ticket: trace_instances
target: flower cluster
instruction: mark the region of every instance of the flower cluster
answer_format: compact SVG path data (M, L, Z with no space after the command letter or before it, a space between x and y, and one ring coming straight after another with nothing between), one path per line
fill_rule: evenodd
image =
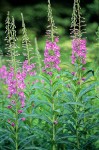
M45 51L44 52L45 60L44 58L45 69L50 68L57 68L55 69L60 70L59 63L60 65L60 58L59 60L60 56L60 48L57 44L58 40L58 38L55 38L54 42L47 41L46 44Z
M13 122L12 122L9 118L7 122L13 127L15 127L15 123ZM24 118L20 118L21 121L25 121L27 119L23 117Z
M25 96L23 90L24 90L26 86L24 81L26 76L24 72L19 71L19 70L15 73L13 68L10 68L10 72L9 70L8 73L6 80L6 85L7 83L9 93L8 98L11 98L14 94L18 94L19 97L21 102L21 107L24 107L25 105Z
M36 72L32 70L35 68L35 64L34 63L29 65L28 62L28 60L25 60L22 67L23 71L27 76L28 73L31 77L32 76L36 75Z
M26 88L25 79L27 76L28 75L32 76L36 75L36 72L32 70L35 68L35 64L32 64L28 65L28 61L26 61L28 60L24 61L22 68L22 70L18 70L16 73L12 67L11 67L9 71L6 70L8 69L4 66L3 65L1 69L0 67L0 77L1 79L5 79L5 83L7 84L9 93L8 98L10 98L14 95L16 94L18 95L20 99L22 109L25 105L25 98L24 89Z
M8 73L7 70L6 66L2 66L0 69L0 78L2 79L6 79Z
M85 64L86 62L86 40L84 39L73 39L72 44L72 63L73 65L78 58L80 60L82 64Z

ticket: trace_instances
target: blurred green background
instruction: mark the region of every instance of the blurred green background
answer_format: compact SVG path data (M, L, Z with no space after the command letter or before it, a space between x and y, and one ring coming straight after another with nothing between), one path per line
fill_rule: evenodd
M5 48L5 40L4 42L5 36L5 21L7 13L7 11L10 11L10 16L14 16L17 29L18 44L19 48L18 50L21 55L20 54L20 59L24 60L23 59L22 52L22 45L21 47L22 37L21 12L23 13L26 26L28 35L30 39L33 48L35 51L35 44L34 40L36 36L38 40L38 42L39 50L41 54L43 60L43 56L46 38L45 36L46 28L48 24L47 19L47 0L0 0L0 50L2 50L3 51L2 64L6 63L7 54L7 50ZM61 57L62 67L67 66L64 64L70 63L71 61L71 46L70 29L71 20L73 4L73 0L65 0L67 1L61 0L51 0L52 7L54 20L57 27L58 27L58 31L60 39L60 43L59 44L61 48ZM81 0L81 5L83 16L85 17L86 21L86 27L87 47L87 61L89 62L93 62L94 65L97 66L99 65L99 48L96 43L98 43L96 33L98 28L99 18L99 0Z

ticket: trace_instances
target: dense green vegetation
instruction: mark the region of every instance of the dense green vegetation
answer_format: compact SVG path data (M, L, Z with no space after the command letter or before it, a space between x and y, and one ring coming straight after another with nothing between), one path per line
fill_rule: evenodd
M57 1L57 3L53 2L52 7L50 1L44 3L43 1L33 2L28 0L28 6L27 2L17 1L12 1L1 1L1 23L0 30L1 28L0 37L1 35L0 46L0 150L99 150L99 65L99 57L98 53L99 47L99 29L96 17L94 16L98 16L98 0L90 1L90 5L86 0L86 3L81 3L83 9L81 9L80 0L74 0L74 2L70 1L70 3ZM4 3L4 7L2 7Z
M47 23L47 17L46 19L47 13L47 2L43 0L33 1L13 1L9 0L7 1L5 0L1 1L0 10L0 48L3 52L4 58L6 58L7 53L7 49L5 49L5 42L4 40L6 35L5 34L5 21L7 13L7 11L10 11L10 16L14 16L17 29L17 31L18 41L17 41L19 48L19 53L21 54L21 58L23 61L22 55L21 40L22 36L21 19L21 12L23 13L25 21L28 34L28 38L29 37L33 48L35 49L35 37L37 37L38 41L39 49L42 56L43 58L43 54L45 45L45 34ZM52 1L52 2L54 17L55 22L57 27L58 27L58 31L60 38L61 56L62 63L63 62L69 62L70 64L70 59L67 59L70 57L71 53L71 49L70 32L70 27L73 1L71 0L68 1L56 1L58 2ZM92 61L95 60L95 65L99 63L99 56L97 55L98 51L98 47L96 46L97 42L96 38L97 40L96 32L98 28L99 16L99 4L98 0L90 0L90 2L86 0L85 4L82 0L81 3L83 15L84 17L85 15L86 23L86 32L88 52L87 58L88 56L88 61ZM92 48L91 44L92 45L94 46Z

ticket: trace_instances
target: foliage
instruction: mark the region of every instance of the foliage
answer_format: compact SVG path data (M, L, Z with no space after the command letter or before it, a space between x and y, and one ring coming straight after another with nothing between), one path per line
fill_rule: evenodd
M54 21L52 14L52 10L50 0L48 0L48 19L49 23L48 30L48 37L44 54L44 57L48 56L48 60L51 64L51 67L44 67L45 62L41 62L41 56L39 50L39 42L36 37L34 43L34 51L31 51L32 49L26 28L23 16L21 13L22 19L22 38L21 51L26 54L24 58L25 60L19 66L16 58L18 54L17 51L18 48L17 45L16 29L14 17L13 16L11 21L8 11L6 22L6 47L9 53L10 63L8 67L2 65L0 68L0 123L0 149L3 150L57 150L99 150L99 133L98 129L99 125L99 101L98 103L99 97L99 67L95 68L93 64L89 62L85 62L81 61L86 54L82 55L85 48L86 50L86 45L81 45L78 40L83 41L82 39L81 28L78 33L77 31L76 44L72 46L72 50L75 50L76 60L73 64L69 63L64 63L60 64L60 68L57 68L57 57L59 62L60 56L58 42L59 39L56 36L56 29ZM81 12L75 10L75 7L73 7L72 24L74 29L77 22L77 28L79 28L79 21L75 22L75 15L79 20L79 13ZM76 2L77 9L80 8L80 4L78 0ZM56 54L53 58L52 49ZM66 44L70 45L70 41L68 39ZM97 42L99 38L98 36L99 27L97 33ZM63 53L64 59L68 58L68 55L65 57ZM61 43L59 47L64 47ZM67 48L71 50L71 46ZM49 50L46 55L46 50ZM35 60L35 63L31 62ZM75 40L75 37L72 38ZM63 42L64 44L64 37Z
M3 55L2 62L5 63L6 59L10 59L5 55L7 54L7 50L5 50L5 44L4 40L5 36L4 31L4 20L6 17L6 12L10 10L11 16L15 16L14 17L16 21L17 31L17 36L19 40L17 42L18 48L19 46L18 51L20 54L20 56L19 56L22 62L24 60L24 56L21 54L23 53L22 51L20 42L22 38L21 21L21 16L20 18L21 11L24 15L24 18L27 29L27 33L29 38L31 42L32 47L34 47L34 42L33 40L35 37L36 36L38 40L39 50L42 57L43 57L43 51L45 43L45 39L43 35L45 35L47 22L46 15L47 17L47 5L43 0L41 1L30 1L30 0L26 2L24 0L21 5L21 1L16 1L15 3L17 4L14 4L14 1L10 1L8 2L4 0L4 3L0 2L1 3L0 8L0 48L3 52ZM69 59L68 58L70 54L70 49L68 49L68 43L65 39L71 40L69 38L69 33L70 23L71 25L70 19L72 11L73 2L74 1L70 0L69 3L66 1L61 1L57 0L57 4L55 1L52 1L53 5L52 11L53 9L55 23L58 28L58 32L61 38L60 42L62 46L61 49L62 49L61 58L62 56L62 61L68 63ZM86 29L86 35L87 39L91 44L94 40L95 43L96 36L95 33L97 29L98 25L98 0L91 0L90 2L86 0L86 2L81 1L82 10L83 16L86 16L86 20L87 24ZM96 59L98 51L97 47L96 49L94 42L93 45L95 52L93 55L90 44L87 44L89 51L88 56L88 60L91 61L94 59L96 62L97 60L96 65L98 65L99 58ZM64 53L65 53L68 55L66 60L64 57ZM24 4L28 3L27 4L27 5Z

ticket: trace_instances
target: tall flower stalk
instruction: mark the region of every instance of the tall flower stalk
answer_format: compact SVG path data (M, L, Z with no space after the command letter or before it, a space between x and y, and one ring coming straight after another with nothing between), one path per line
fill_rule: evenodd
M47 38L44 54L44 60L45 68L44 68L46 73L50 75L51 84L51 96L52 110L53 114L52 115L52 150L56 150L56 134L55 119L56 119L55 112L55 108L56 104L55 102L55 98L53 94L53 81L51 80L52 78L51 76L54 76L54 70L56 70L60 71L60 66L59 68L60 60L60 48L57 44L59 41L59 37L57 35L57 29L55 25L52 13L52 10L50 0L48 0L48 22L49 24L47 28L46 34Z
M60 65L60 48L57 44L59 41L59 37L57 35L57 29L55 25L54 20L52 15L52 11L51 7L50 0L48 0L48 23L49 23L47 31L46 32L47 38L44 54L45 58L44 59L45 69L48 74L52 75L53 69L60 70L59 63Z
M5 75L5 77L0 74L0 78L5 79L5 84L7 85L9 94L8 97L10 100L9 105L8 103L7 109L9 109L13 114L13 118L9 118L8 121L9 119L9 123L12 127L12 130L14 130L14 135L16 136L12 137L15 139L13 139L15 143L15 146L16 150L18 150L19 144L19 125L20 121L24 121L26 119L24 118L20 118L20 114L24 113L23 112L23 108L25 107L25 97L26 99L25 95L24 90L26 87L25 80L26 76L31 75L29 76L36 74L31 70L36 66L32 64L30 67L30 64L29 66L27 61L26 61L23 63L22 70L15 71L15 69L11 67L10 70L11 71L6 71L3 67L1 71L3 71ZM13 99L15 100L12 100Z
M33 57L33 49L30 42L29 38L27 34L27 31L25 25L23 14L21 12L22 22L22 31L23 35L22 39L22 43L23 51L24 49L23 55L26 56L26 57L28 61L29 66L31 62L31 60ZM32 56L31 57L31 55L32 55Z
M83 65L86 64L86 57L87 51L86 44L86 40L87 39L83 38L83 34L85 34L85 20L82 16L80 4L80 0L74 0L73 11L71 21L71 34L70 32L72 39L72 57L71 55L72 60L72 64L74 64L75 68L75 76L81 80L81 69L82 71L81 67L81 65L83 69Z
M41 75L42 68L41 61L41 57L38 46L37 39L36 37L35 40L35 44L36 56L37 60L38 58L37 64L38 62L38 71Z
M15 144L16 150L18 150L18 144L19 136L18 133L19 135L18 131L19 127L18 120L19 119L18 114L18 97L16 97L16 104L15 117Z
M31 62L33 61L32 60L34 57L33 49L31 45L30 40L28 36L27 31L24 20L23 14L21 12L22 22L22 31L23 35L22 38L22 46L24 51L23 52L24 57L25 56L27 60L24 61L22 69L23 69L23 72L25 72L26 76L28 75L32 76L36 75L36 72L32 70L35 68L35 64ZM30 115L32 112L32 108L33 110L32 106L29 106L27 110L27 111ZM32 118L29 118L29 121L30 131L31 133L32 122ZM31 91L29 91L29 95L27 95L26 99L30 99L30 95Z
M86 41L85 37L83 40L83 35L85 32L85 28L84 30L85 24L84 25L85 21L85 20L82 16L80 4L80 0L74 0L73 11L71 21L71 34L70 32L72 39L72 57L71 55L72 60L72 64L73 64L75 68L75 72L72 73L74 77L73 78L74 81L77 86L77 90L80 90L82 87L82 85L85 80L86 79L82 77L83 73L86 68L82 68L84 67L82 66L86 64L86 58L87 50L86 45ZM78 115L80 108L79 106L75 105L75 110L76 116L75 121L76 119L75 125L76 139L77 149L80 150L80 127L78 117ZM78 92L75 97L75 102L78 103L81 101L82 103L82 101L83 100L78 98ZM84 108L83 109L84 111Z
M72 12L71 25L71 36L73 40L72 41L72 64L77 63L85 64L86 62L86 39L82 39L83 37L84 32L85 34L85 28L83 27L87 26L85 24L85 20L82 16L80 4L80 0L74 0L73 13Z
M7 43L6 45L8 49L8 53L10 54L11 59L10 63L12 68L11 68L10 72L7 73L6 79L6 83L8 86L9 96L7 97L11 98L13 95L14 93L15 101L15 114L14 112L15 121L11 123L10 121L9 124L10 122L13 128L14 127L15 129L15 140L14 138L15 144L15 149L18 150L18 127L19 129L18 124L18 118L19 120L18 113L18 97L17 93L18 87L18 80L16 79L17 69L17 62L18 62L16 58L19 54L17 53L17 49L18 47L16 43L17 39L16 34L16 29L14 17L12 17L12 20L10 20L9 13L8 11L6 22L6 35L7 33L6 39L5 39ZM8 109L12 108L12 106L10 105L8 105Z

